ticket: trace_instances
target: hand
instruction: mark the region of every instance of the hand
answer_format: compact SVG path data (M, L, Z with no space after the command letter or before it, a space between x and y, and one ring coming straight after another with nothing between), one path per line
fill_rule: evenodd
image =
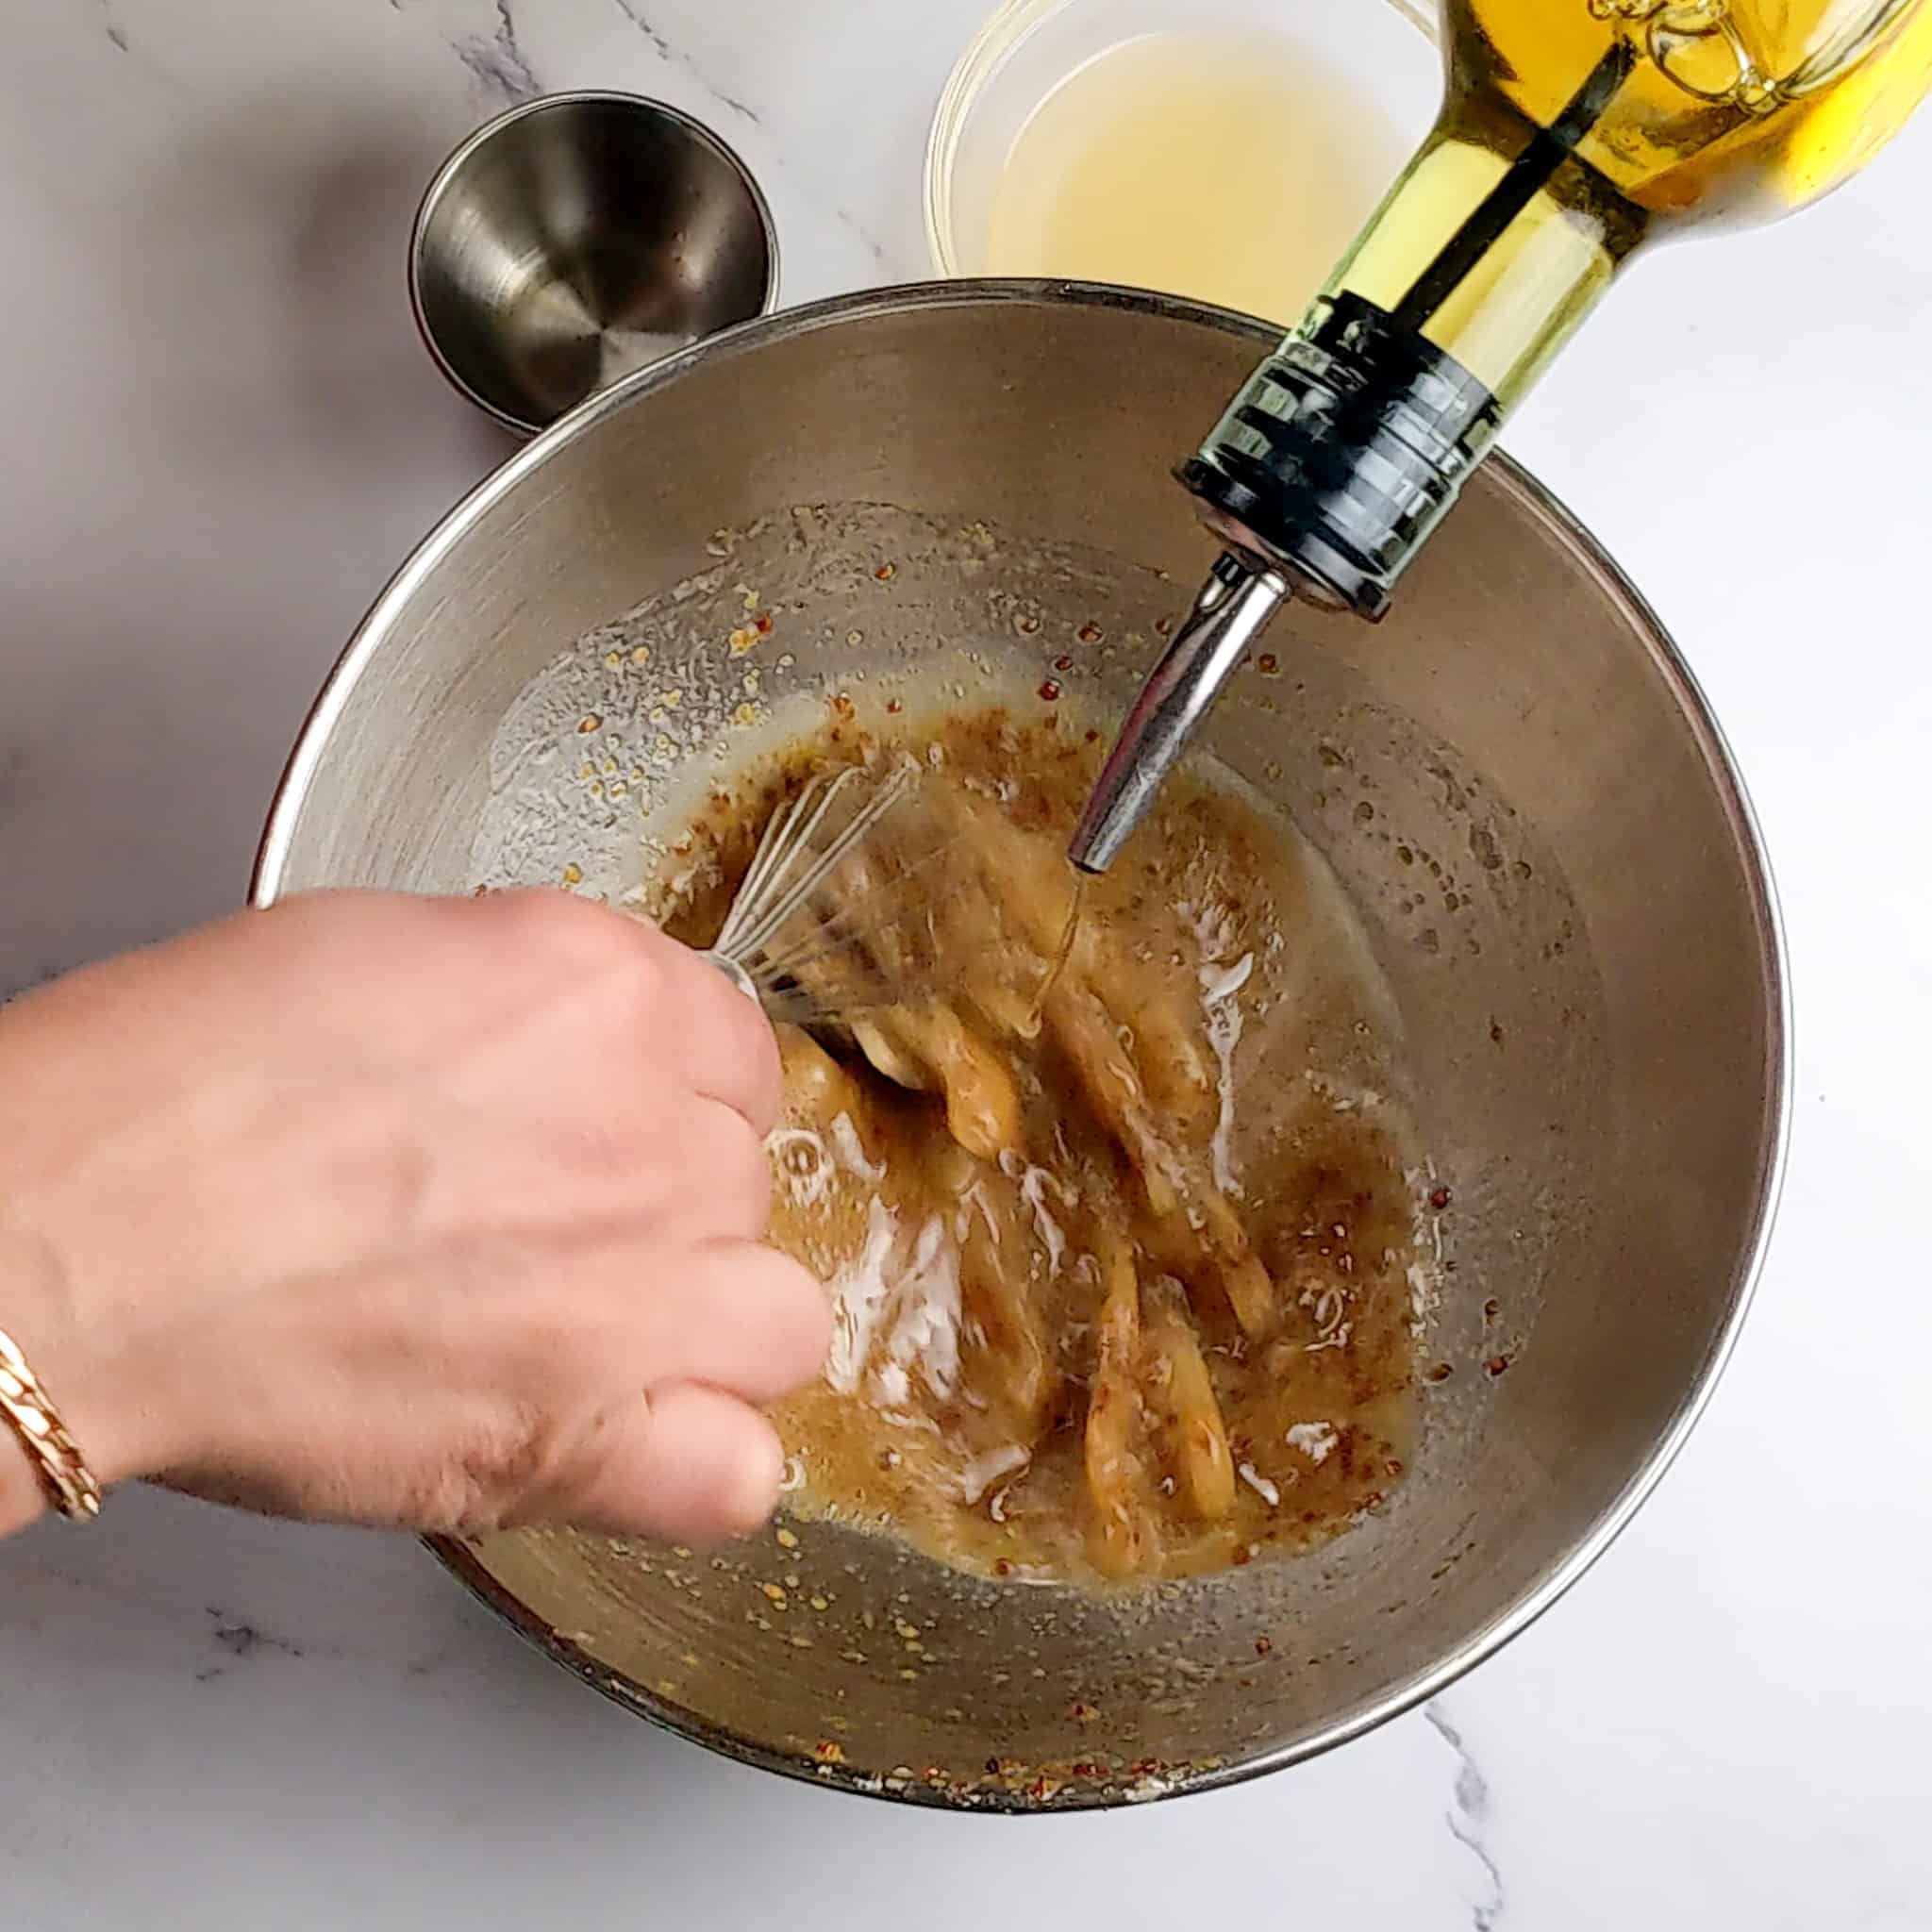
M545 891L464 901L332 893L293 900L73 975L0 1010L0 1312L101 1481L150 1475L197 1494L283 1514L453 1532L542 1521L691 1540L753 1528L774 1507L782 1466L775 1434L753 1407L810 1378L827 1344L825 1296L803 1270L763 1244L770 1180L762 1141L779 1105L779 1062L771 1030L753 1004L691 953L636 921ZM0 1533L39 1512L27 1459L0 1440Z

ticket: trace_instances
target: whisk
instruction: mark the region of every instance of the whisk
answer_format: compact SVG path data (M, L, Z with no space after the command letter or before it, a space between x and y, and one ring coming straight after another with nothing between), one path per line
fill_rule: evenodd
M905 1001L931 991L941 961L933 898L942 889L943 862L958 835L941 813L922 807L921 772L908 758L879 768L852 766L816 775L770 822L707 958L759 1002L772 1019L815 1024Z

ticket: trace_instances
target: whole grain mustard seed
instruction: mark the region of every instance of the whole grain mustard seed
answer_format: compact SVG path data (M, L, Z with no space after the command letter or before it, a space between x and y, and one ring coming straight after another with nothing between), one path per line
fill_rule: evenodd
M563 867L561 874L562 883L567 886L575 886L581 883L584 876L581 867L573 860Z
M579 721L576 728L579 735L589 735L600 729L604 722L601 714L592 712L585 714Z

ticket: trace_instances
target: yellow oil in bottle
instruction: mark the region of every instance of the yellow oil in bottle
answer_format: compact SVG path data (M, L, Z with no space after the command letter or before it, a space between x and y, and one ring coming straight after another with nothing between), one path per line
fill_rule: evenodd
M1690 225L1773 220L1812 202L1857 171L1901 127L1932 81L1932 5L1925 0L1443 0L1450 84L1441 121L1331 283L1399 314L1407 307L1423 335L1485 382L1506 408L1521 394L1607 286L1617 266L1646 239ZM1520 207L1511 202L1505 178L1516 172L1525 179Z
M987 264L995 275L1066 276L1117 282L1191 297L1284 322L1303 310L1403 159L1404 142L1376 106L1280 35L1229 28L1158 32L1121 42L1074 71L1033 112L1013 145L992 198Z
M1437 124L1281 348L1257 373L1182 475L1237 550L1274 561L1327 600L1375 617L1516 405L1633 255L1666 233L1775 219L1809 204L1857 172L1900 128L1932 84L1932 0L1441 0L1447 58L1444 103Z

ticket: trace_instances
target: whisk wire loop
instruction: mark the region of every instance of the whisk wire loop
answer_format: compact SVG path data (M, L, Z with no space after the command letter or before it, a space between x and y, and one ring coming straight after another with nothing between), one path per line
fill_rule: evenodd
M885 984L874 961L866 983L853 974L824 973L825 984L808 988L799 976L818 969L858 965L862 948L915 880L924 884L940 853L920 851L889 878L878 882L862 871L857 879L834 880L848 860L862 868L861 847L914 792L920 773L908 758L883 774L858 765L818 774L773 816L714 943L706 956L756 993L774 1020L817 1016L891 1001L894 991ZM835 884L847 888L841 900Z

